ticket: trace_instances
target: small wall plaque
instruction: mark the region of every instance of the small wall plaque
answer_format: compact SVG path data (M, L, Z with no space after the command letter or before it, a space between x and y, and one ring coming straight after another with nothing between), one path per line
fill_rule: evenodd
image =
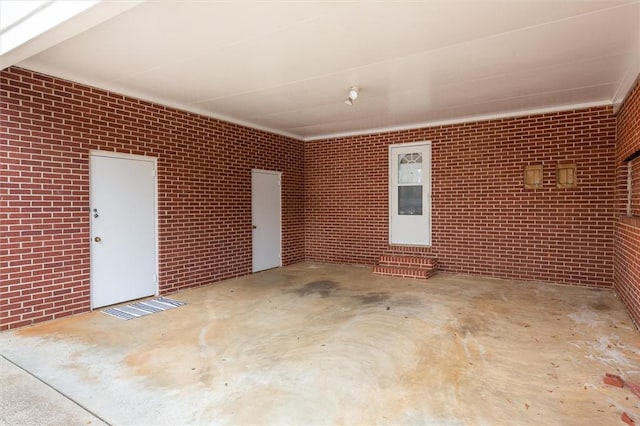
M527 189L535 189L542 188L543 184L542 173L542 165L532 165L528 166L525 166L524 173L524 187Z
M574 188L577 186L576 169L576 164L557 164L557 188Z

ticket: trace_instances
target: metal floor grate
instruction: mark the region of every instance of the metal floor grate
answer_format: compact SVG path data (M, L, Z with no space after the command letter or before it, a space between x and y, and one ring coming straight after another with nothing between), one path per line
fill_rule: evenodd
M127 320L133 319L185 305L187 303L163 297L134 303L126 305L102 310L103 313L122 319Z

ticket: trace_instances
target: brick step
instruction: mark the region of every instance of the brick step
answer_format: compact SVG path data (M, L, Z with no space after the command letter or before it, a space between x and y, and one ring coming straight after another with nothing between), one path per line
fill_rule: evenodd
M413 268L379 265L373 266L373 273L380 275L408 278L428 279L437 271L432 268Z
M385 254L380 257L379 265L384 266L391 266L411 268L431 268L435 269L437 266L437 258L433 257L423 256L401 255L393 254Z

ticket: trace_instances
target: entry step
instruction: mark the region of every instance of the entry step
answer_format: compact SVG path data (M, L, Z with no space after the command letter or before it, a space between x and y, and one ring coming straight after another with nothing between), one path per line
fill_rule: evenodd
M437 272L437 258L427 255L388 254L383 254L380 258L378 265L373 267L373 274L407 278L428 279Z

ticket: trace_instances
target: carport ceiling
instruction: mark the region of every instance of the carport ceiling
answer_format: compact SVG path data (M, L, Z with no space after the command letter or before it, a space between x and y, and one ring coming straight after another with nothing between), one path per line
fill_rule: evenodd
M572 0L544 1L476 1L368 2L145 1L86 26L65 40L21 60L18 66L171 106L307 140L322 137L555 110L592 105L616 104L621 101L640 70L640 1L594 1ZM361 87L360 97L351 108L344 104L350 86Z

